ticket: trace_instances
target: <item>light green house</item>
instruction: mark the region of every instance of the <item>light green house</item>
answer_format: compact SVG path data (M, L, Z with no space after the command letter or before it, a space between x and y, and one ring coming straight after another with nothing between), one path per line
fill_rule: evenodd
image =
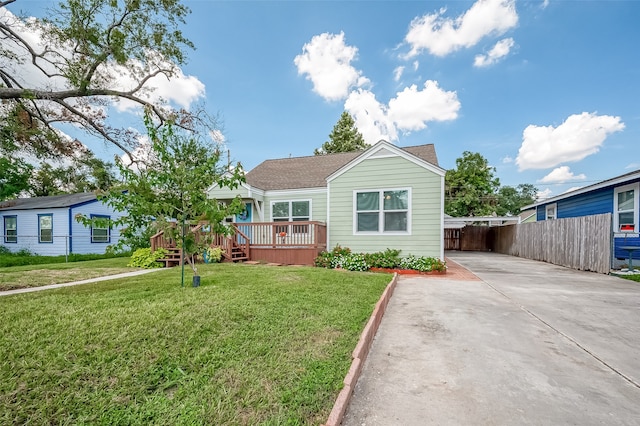
M444 171L438 164L433 144L400 148L383 140L365 151L304 157L267 160L246 174L246 182L234 191L213 186L207 195L222 202L239 195L246 204L246 212L229 220L238 223L319 221L326 224L328 250L337 245L349 248L356 252L376 252L389 248L401 250L401 255L433 256L443 259Z

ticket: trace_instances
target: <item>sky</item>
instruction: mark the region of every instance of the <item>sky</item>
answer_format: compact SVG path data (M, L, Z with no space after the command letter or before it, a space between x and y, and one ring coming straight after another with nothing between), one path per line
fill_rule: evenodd
M312 155L325 141L344 109L351 114L368 144L384 139L401 147L434 143L441 168L452 169L465 150L485 156L503 185L534 184L543 199L640 168L640 25L640 1L522 1L500 0L458 1L246 1L185 0L192 11L183 30L197 49L188 53L188 61L175 81L158 83L160 93L177 105L188 107L204 100L209 110L220 117L221 129L232 159L249 170L267 159ZM10 12L41 17L54 2L19 0L8 7ZM102 144L83 140L100 156L108 160L121 153ZM132 111L120 106L111 113L129 115Z

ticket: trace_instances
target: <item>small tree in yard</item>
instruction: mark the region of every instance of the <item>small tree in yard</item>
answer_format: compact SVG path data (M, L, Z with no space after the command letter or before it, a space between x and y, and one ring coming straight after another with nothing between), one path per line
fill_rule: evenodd
M132 168L117 160L116 164L123 179L123 185L117 187L100 197L109 205L128 214L113 224L132 229L144 229L152 223L168 237L174 239L197 277L197 269L194 257L205 250L211 242L205 236L214 234L230 234L231 228L224 224L224 217L241 212L244 208L240 199L236 198L228 205L207 197L207 189L214 184L234 189L244 180L244 174L239 163L231 170L219 165L221 150L212 142L206 142L202 136L187 133L182 129L170 124L159 129L154 126L147 114L145 121L151 145L148 159L140 163L137 168ZM194 231L195 226L204 221L213 229L207 234Z

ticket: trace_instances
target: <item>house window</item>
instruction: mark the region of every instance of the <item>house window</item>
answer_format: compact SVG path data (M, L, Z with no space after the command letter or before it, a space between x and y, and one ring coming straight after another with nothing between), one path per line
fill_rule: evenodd
M410 194L408 189L389 189L391 190L355 191L355 208L354 217L356 233L405 233L409 231Z
M96 215L91 215L91 218L97 220L92 223L91 230L91 243L110 243L110 216Z
M623 232L638 232L637 222L638 224L638 192L639 184L637 184L628 185L621 187L615 189L614 196L614 229Z
M38 227L39 243L53 243L53 225L52 214L39 214L38 217Z
M4 243L17 243L17 216L4 216Z
M546 208L545 220L553 220L557 219L557 204L553 204L547 205Z
M297 200L295 201L278 201L272 202L272 220L275 222L290 222L309 221L311 217L311 200ZM288 225L284 226L276 226L276 233L284 232L287 233L308 233L308 225L292 225L290 231Z

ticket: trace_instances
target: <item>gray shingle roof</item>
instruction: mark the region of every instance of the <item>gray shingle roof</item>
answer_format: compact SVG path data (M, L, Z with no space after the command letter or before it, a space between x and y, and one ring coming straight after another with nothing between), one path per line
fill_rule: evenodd
M253 187L264 190L276 190L310 188L327 187L326 178L362 154L364 152L350 152L345 153L267 160L257 166L246 174L246 182ZM434 165L439 166L433 143L416 146L400 148L411 154Z
M62 208L84 203L90 201L96 200L97 198L95 193L79 193L75 194L66 194L44 197L22 198L4 201L0 202L0 211L30 209Z

